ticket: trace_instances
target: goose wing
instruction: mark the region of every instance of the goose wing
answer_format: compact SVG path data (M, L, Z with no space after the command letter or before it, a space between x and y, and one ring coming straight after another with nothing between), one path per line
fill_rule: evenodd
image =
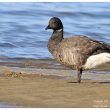
M104 52L110 53L110 45L103 42L98 41L94 40L91 39L85 36L75 36L77 37L67 38L63 39L62 41L57 47L53 54L56 59L57 60L66 66L73 68L79 68L86 63L88 57L92 55L96 55Z

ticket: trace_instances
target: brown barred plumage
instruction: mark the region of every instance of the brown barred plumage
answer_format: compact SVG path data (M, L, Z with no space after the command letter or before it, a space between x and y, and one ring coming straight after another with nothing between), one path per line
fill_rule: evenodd
M48 44L48 48L51 53L57 61L66 66L72 69L76 69L78 72L78 81L80 84L82 71L91 67L85 67L86 64L87 65L91 60L87 62L87 59L91 58L89 57L91 56L100 55L98 54L104 53L106 53L102 55L104 55L110 53L110 45L107 44L103 42L98 42L100 41L93 40L85 36L76 36L69 38L63 38L63 25L60 19L56 17L54 17L50 19L49 24L46 29L53 29L53 33L50 39L49 40ZM110 58L106 59L105 55L104 57L106 60L105 62L105 59L102 63L110 62ZM95 57L94 60L92 57L93 61L95 61ZM110 56L110 54L106 56Z

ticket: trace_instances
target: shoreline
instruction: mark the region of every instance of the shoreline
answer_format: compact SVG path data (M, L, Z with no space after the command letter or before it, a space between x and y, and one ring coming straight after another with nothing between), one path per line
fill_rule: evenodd
M16 59L12 60L12 58L10 63L9 60L3 61L5 62L0 62L0 100L1 104L5 101L5 105L4 106L4 102L2 106L3 108L6 105L7 108L19 108L23 107L28 108L28 107L35 108L50 108L50 107L54 108L67 107L71 108L71 107L75 108L82 107L80 108L86 107L84 108L100 107L110 107L110 93L109 95L110 87L110 72L108 71L94 71L96 70L89 71L85 71L82 76L82 81L80 84L76 83L76 77L77 75L75 71L64 67L58 64L56 61L52 60L34 60L30 59L22 60L24 59L18 60Z
M0 108L17 108L17 106L13 104L6 103L0 102Z

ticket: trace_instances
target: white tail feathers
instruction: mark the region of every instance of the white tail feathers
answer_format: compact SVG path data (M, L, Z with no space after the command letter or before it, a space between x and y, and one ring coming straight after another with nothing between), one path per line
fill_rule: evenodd
M90 56L87 60L84 66L83 65L84 69L88 69L99 68L97 69L109 68L110 70L110 53L101 53L99 54Z

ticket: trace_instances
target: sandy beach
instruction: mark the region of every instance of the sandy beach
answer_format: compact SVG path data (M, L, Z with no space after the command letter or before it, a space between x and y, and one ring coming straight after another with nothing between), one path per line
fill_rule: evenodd
M6 61L0 63L0 102L1 106L0 107L28 107L45 108L50 107L54 108L65 107L76 107L80 108L87 107L92 107L90 108L97 107L110 107L110 73L106 71L88 71L83 73L82 82L81 84L76 83L76 74L74 70L73 71L59 65L53 60L27 60L17 59L19 60L6 59Z

